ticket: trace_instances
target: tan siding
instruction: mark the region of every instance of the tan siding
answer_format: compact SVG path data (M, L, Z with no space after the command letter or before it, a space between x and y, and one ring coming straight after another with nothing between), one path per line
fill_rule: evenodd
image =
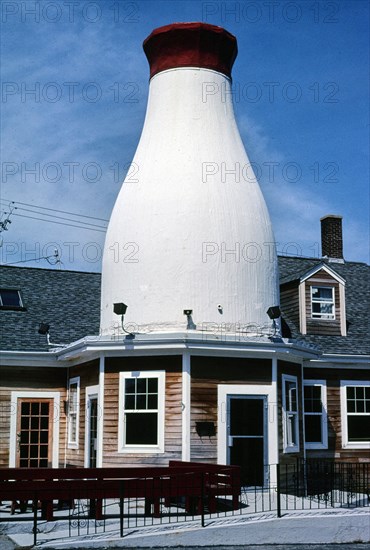
M299 296L298 283L294 282L282 286L280 295L281 305L281 309L283 313L283 317L285 317L293 322L298 328L300 323L299 316Z
M301 377L301 365L284 361L278 361L278 402L277 406L278 410L278 427L279 449L279 461L281 465L286 464L295 463L298 458L303 458L304 454L303 422L302 388ZM284 445L283 433L282 398L282 375L285 374L297 377L298 387L299 432L299 447L300 451L297 453L284 453L283 445Z
M352 380L365 381L370 379L370 374L369 370L344 369L315 369L307 368L305 371L305 380L314 379L327 380L327 398L328 420L328 450L307 450L307 458L312 457L329 458L341 461L355 462L370 461L369 452L365 449L342 449L342 442L341 408L340 401L340 380Z
M2 366L0 372L0 467L9 467L10 427L10 423L11 415L15 415L16 411L10 409L11 395L12 391L60 391L60 411L55 412L59 415L60 428L59 449L59 464L63 466L65 458L65 446L66 418L63 405L66 398L65 384L66 380L66 369L60 369L40 367L12 367Z
M306 293L305 298L306 304L307 334L328 335L341 335L341 322L340 324L341 317L340 306L339 283L330 275L325 270L321 270L311 278L306 281ZM329 320L311 319L311 286L330 286L335 288L335 320Z
M192 357L191 406L191 460L195 461L212 462L217 462L217 434L218 426L217 409L218 405L217 396L219 384L227 384L246 385L245 393L248 394L248 385L263 384L271 384L272 369L270 360L243 359L208 357ZM196 432L196 425L197 421L205 421L214 422L216 430L216 435L211 437L200 437Z
M106 361L105 386L104 435L104 461L103 466L110 467L123 465L128 466L167 465L170 459L181 459L182 431L182 414L181 410L182 388L181 357L177 356L160 357L112 358ZM166 370L165 401L165 452L160 454L118 453L118 447L119 386L119 371L144 371L146 370Z
M92 361L70 369L69 374L69 378L80 377L80 397L79 420L79 442L78 449L66 449L66 464L80 467L84 467L85 447L86 410L86 387L98 385L99 381L99 361Z

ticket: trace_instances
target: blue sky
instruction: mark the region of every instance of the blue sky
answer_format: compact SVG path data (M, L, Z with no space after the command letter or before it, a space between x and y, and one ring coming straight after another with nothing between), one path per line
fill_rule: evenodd
M102 0L96 2L81 0L71 3L61 0L39 1L2 1L2 150L1 205L2 221L6 220L10 201L17 201L6 230L2 232L1 262L50 268L47 260L31 261L36 258L52 255L57 247L64 268L99 272L106 224L139 139L145 114L148 89L148 66L141 44L154 28L177 21L203 21L224 27L237 37L239 53L232 72L236 117L247 152L254 165L270 211L279 252L320 257L320 217L329 213L343 215L344 253L346 260L369 261L369 102L369 3L364 0L315 1L311 0L222 2L140 0L136 1ZM81 228L81 220L92 225Z

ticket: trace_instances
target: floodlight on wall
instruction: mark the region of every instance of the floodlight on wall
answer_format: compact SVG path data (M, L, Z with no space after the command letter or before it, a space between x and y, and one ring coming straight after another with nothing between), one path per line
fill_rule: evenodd
M46 335L47 344L48 346L57 347L65 347L66 344L61 344L51 343L50 338L49 332L50 326L48 323L43 323L43 322L39 324L39 326L38 333L41 335Z
M47 335L49 333L50 325L45 323L40 323L39 326L38 333L42 335Z
M126 304L122 303L114 303L113 306L114 313L118 315L125 315L128 306Z
M193 321L192 317L193 311L192 309L185 309L184 308L183 313L187 318L187 325L186 329L189 330L196 330L196 326Z
M281 315L280 307L278 306L272 306L267 310L267 314L269 317L269 318L273 320L279 318Z
M124 316L127 310L127 305L123 303L114 303L113 305L113 309L114 313L121 316L121 327L123 331L124 332L129 335L129 336L134 337L133 333L127 331L124 326Z
M276 320L276 319L280 318L281 315L281 311L279 306L271 306L266 312L269 317L273 322L274 332L274 337L277 333L278 326ZM278 335L280 335L279 332Z

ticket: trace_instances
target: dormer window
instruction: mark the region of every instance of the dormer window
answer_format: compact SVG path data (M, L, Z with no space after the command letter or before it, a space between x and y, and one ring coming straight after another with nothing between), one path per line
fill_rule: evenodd
M311 316L313 319L334 320L335 318L335 300L334 287L311 286Z
M22 300L21 295L19 290L15 289L0 289L0 309L5 310L25 310Z
M345 280L329 266L327 264L321 263L314 267L300 278L298 287L299 299L299 321L301 334L309 334L327 336L347 336L345 297Z

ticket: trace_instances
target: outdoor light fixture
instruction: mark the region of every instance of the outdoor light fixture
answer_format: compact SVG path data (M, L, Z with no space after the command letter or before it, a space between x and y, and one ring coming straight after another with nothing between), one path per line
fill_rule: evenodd
M113 305L113 309L114 313L121 316L121 325L123 332L124 332L132 337L134 337L134 333L133 335L132 333L127 331L124 326L124 316L127 310L127 305L123 303L114 303Z
M59 347L65 347L66 344L61 344L51 343L50 341L50 337L49 333L50 325L46 323L40 323L39 326L38 333L41 335L46 335L47 344L48 346Z
M184 309L183 314L187 316L193 315L192 314L193 310L191 309Z
M122 303L114 303L113 306L114 313L118 315L125 315L126 311L128 306L126 304Z
M49 331L50 325L45 323L40 323L39 326L38 333L42 335L47 335Z
M267 315L268 315L270 319L274 320L280 317L281 316L281 312L279 306L271 306L267 311Z
M277 334L278 328L276 321L281 315L280 307L278 306L273 306L268 309L266 313L273 322L274 332L274 336ZM278 331L278 336L280 336L279 332Z

